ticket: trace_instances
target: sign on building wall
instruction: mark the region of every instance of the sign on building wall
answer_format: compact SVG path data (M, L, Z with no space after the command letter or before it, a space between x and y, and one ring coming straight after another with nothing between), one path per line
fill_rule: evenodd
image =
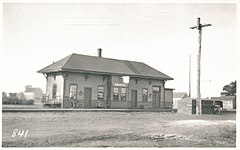
M114 86L123 87L128 87L128 84L124 83L114 83Z

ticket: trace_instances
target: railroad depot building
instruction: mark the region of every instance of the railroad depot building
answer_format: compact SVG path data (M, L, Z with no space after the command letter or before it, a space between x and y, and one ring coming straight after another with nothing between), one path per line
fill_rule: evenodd
M73 107L80 108L94 108L98 107L105 108L153 108L155 109L160 108L162 109L167 108L171 109L173 101L173 89L165 89L165 82L168 80L173 80L173 78L141 62L112 59L101 57L101 48L98 51L98 56L91 56L76 54L74 53L38 71L38 73L43 73L47 80L46 89L46 99L45 103L60 103L62 108L69 108Z

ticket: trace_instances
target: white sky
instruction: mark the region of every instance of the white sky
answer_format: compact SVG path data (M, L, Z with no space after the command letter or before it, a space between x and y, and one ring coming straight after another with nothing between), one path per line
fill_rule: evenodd
M189 55L192 55L192 96L196 96L196 83L197 71L196 62L198 47L198 31L189 29L190 26L196 25L197 17L201 17L201 23L211 23L213 26L203 28L201 78L201 92L203 97L219 96L223 86L236 79L237 29L237 5L220 3L216 4L208 4L192 3L187 4L179 3L172 3L170 4L162 3L74 3L3 3L3 50L1 56L3 74L1 75L3 80L2 85L3 91L10 92L19 92L24 90L24 86L29 84L46 90L46 78L41 74L37 73L37 71L57 60L73 53L83 54L97 56L97 48L103 48L103 57L137 61L143 62L168 75L175 79L166 83L166 87L170 88L174 88L176 92L188 92L188 75Z

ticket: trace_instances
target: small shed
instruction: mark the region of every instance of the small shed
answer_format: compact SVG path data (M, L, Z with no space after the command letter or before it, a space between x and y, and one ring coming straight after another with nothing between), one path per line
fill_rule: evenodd
M178 101L187 97L188 97L187 93L185 92L173 92L173 109L178 109Z
M178 113L185 114L196 114L196 99L194 98L187 97L183 99L178 101ZM201 110L202 108L202 114L212 114L214 113L214 109L213 100L207 99L202 99L201 102L202 106Z

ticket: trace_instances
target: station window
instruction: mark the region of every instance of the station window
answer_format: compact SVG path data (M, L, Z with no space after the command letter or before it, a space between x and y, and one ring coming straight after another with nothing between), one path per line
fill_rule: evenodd
M56 99L57 91L57 85L55 84L53 84L52 91L52 99Z
M119 88L114 87L113 90L113 100L114 100L118 101L119 99Z
M127 92L126 88L121 88L121 101L126 101L126 94Z
M70 91L69 95L70 99L77 99L77 85L75 84L71 84L70 87Z
M104 86L98 86L98 100L104 100Z
M142 99L143 101L147 101L148 99L148 89L144 88L142 91Z

